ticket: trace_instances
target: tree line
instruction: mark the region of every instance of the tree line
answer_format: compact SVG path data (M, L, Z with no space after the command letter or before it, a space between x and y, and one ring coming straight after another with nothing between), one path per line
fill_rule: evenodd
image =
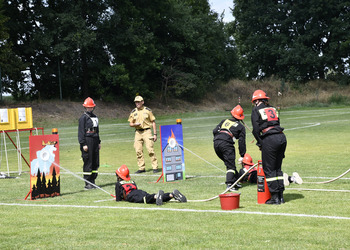
M318 78L337 77L346 85L349 81L350 1L330 0L312 0L308 1L296 0L233 0L232 5L232 13L235 19L229 23L224 23L221 16L211 10L208 0L30 0L0 0L0 67L2 92L10 92L15 99L65 99L80 100L88 96L109 101L131 98L137 94L149 97L159 96L164 103L170 97L192 100L203 97L206 93L233 78L248 79L261 79L272 76L291 81L302 82Z

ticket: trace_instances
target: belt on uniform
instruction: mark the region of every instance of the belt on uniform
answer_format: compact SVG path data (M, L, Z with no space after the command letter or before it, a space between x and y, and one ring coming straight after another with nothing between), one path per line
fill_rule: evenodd
M262 133L265 133L270 130L276 127L274 126L270 126L272 127L268 127L262 130Z
M142 132L151 128L146 128L144 129L136 129L136 131L138 131Z
M229 134L228 135L232 138L234 138L233 134L227 131L223 130L222 130L218 132L223 133Z

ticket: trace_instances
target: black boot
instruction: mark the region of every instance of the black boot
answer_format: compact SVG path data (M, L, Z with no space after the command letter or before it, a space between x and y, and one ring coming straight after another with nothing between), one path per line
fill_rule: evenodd
M281 203L279 197L279 193L275 192L277 193L271 193L271 199L268 200L264 203L267 204L272 205L270 204L276 205L280 205Z
M84 176L85 181L85 185L84 189L87 190L94 188L93 187L90 183L91 182L90 177L91 176L85 175Z
M284 204L285 202L283 195L283 191L279 191L279 199L281 204Z

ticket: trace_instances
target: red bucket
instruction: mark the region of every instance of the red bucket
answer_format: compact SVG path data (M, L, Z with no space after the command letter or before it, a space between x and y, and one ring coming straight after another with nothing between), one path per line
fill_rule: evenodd
M221 207L222 210L231 210L239 208L239 204L240 194L236 193L228 193L226 194L221 194L219 195L220 199Z

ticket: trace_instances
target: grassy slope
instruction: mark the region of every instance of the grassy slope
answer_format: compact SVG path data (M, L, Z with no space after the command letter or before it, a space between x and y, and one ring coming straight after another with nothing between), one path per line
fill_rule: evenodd
M114 203L109 195L99 190L83 191L83 182L70 174L61 171L61 197L33 201L23 200L29 189L29 176L25 172L20 178L0 180L0 203L5 204L24 204L30 207L0 205L0 248L7 249L99 248L103 249L120 248L152 249L159 248L208 248L212 249L245 248L306 248L311 249L350 248L348 226L350 214L348 207L349 193L331 192L301 191L290 189L285 192L286 204L279 206L257 205L256 187L252 185L245 185L241 192L240 208L230 213L222 213L219 199L208 202L189 203L183 204L170 202L161 207L140 204ZM282 110L281 115L282 124L285 128L288 142L287 150L283 168L286 173L299 172L306 182L324 181L339 175L349 168L348 160L350 141L348 126L350 118L350 107L313 108ZM212 129L222 119L227 117L228 112L218 111L214 112L186 113L176 115L158 116L158 125L174 124L176 118L182 118L183 122L186 169L187 180L173 183L154 183L159 176L149 172L141 176L132 176L141 188L151 193L161 189L168 191L178 187L190 200L207 199L224 191L224 166L215 154L212 145ZM125 119L106 121L101 122L102 147L100 175L96 183L109 193L113 193L115 179L113 172L122 164L128 165L133 173L137 169L133 146L133 131L126 125ZM50 124L58 127L60 136L60 165L76 173L81 172L82 163L76 137L76 124L70 125ZM333 190L350 190L349 176L349 177L329 184L313 184L293 185L288 188L328 189ZM247 140L247 147L255 162L260 158L260 153L254 143L249 143L253 138L248 133ZM332 216L348 218L344 219L305 217L303 215ZM12 150L13 163L10 163L12 169L17 167L17 158ZM250 110L246 109L246 123L250 126ZM22 146L25 154L28 146L23 137ZM160 159L160 146L157 142L156 150ZM312 177L328 177L328 179L316 179ZM51 132L48 124L46 133ZM261 213L263 214L247 214L248 212ZM166 209L180 209L178 212ZM145 163L150 166L148 158ZM93 202L99 200L107 200L102 202ZM72 205L85 207L70 207ZM295 214L300 216L287 216ZM216 168L206 162L213 164Z

